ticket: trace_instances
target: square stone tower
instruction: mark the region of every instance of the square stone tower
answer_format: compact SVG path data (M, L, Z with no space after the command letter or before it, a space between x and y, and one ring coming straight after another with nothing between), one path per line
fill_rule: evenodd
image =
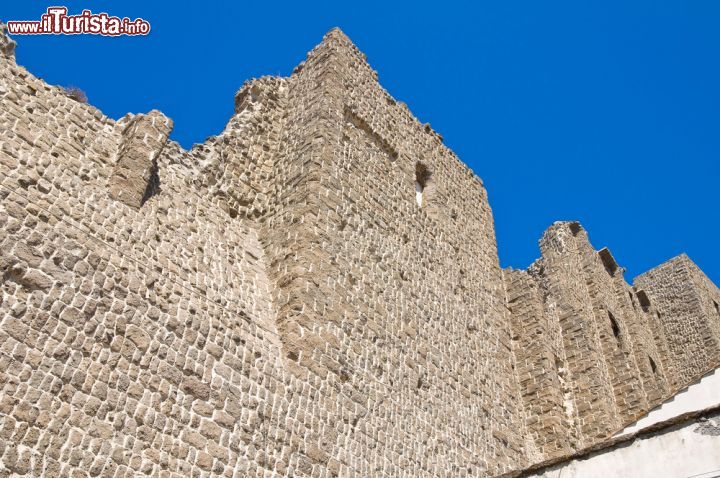
M84 469L107 475L141 473L312 476L493 476L526 462L502 273L499 266L491 211L483 184L442 142L441 138L383 90L364 57L342 32L333 29L289 78L266 77L246 83L236 97L236 112L222 133L187 152L168 139L173 124L158 111L114 121L26 73L9 53L2 57L2 201L0 208L3 275L0 333L5 362L2 407L6 446L1 462L14 473L55 474ZM33 440L20 439L26 429L33 429Z

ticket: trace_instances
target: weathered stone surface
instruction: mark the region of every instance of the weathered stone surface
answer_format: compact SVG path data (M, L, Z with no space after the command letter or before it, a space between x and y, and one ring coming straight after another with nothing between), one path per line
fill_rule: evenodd
M578 223L564 222L553 225L541 239L542 257L526 271L505 270L508 306L510 310L514 349L528 428L537 454L542 459L557 457L591 445L612 434L678 391L674 358L668 356L667 342L683 339L665 332L656 319L656 310L645 293L626 283L608 248L595 251L590 244L586 233ZM714 365L711 360L703 364L705 371Z
M137 326L133 325L128 325L126 332L126 337L136 345L140 349L143 351L147 350L151 342L151 338L148 333L143 330Z
M595 443L673 393L693 376L718 364L718 290L686 259L672 260L629 286L609 251L595 252L578 223L557 223L541 239L542 258L527 271L500 270L491 211L483 184L443 143L441 137L382 90L365 58L339 30L332 30L288 79L267 77L247 82L236 95L235 113L222 133L187 152L167 138L173 123L157 111L113 121L91 106L77 102L18 67L12 55L0 55L0 473L59 476L494 476ZM681 357L683 347L704 353Z
M720 364L720 295L718 289L686 255L683 254L643 274L636 279L635 284L638 289L645 292L648 312L652 314L663 333L674 340L667 340L666 353L674 367L674 375L672 383L675 388L681 388L699 378L707 372L708 364Z
M16 46L16 42L11 39L7 34L7 27L4 23L0 22L0 54L9 57L13 57L15 50Z
M186 377L179 386L184 392L189 394L197 398L204 400L208 400L210 396L210 386L194 377Z
M117 155L116 164L108 185L111 197L135 208L139 208L146 199L157 192L158 184L154 184L153 174L157 174L154 170L157 166L157 159L165 146L173 125L172 121L158 111L154 110L146 115L129 116L122 119L117 125L123 129Z

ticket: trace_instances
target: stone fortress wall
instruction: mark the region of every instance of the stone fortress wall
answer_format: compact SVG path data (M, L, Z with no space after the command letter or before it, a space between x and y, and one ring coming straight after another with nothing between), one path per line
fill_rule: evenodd
M173 122L157 111L113 120L38 79L15 63L12 42L4 35L0 41L0 476L408 476L497 476L598 443L717 365L720 355L720 292L684 255L641 276L631 288L608 250L595 251L578 223L555 223L541 239L542 258L526 271L500 269L492 214L482 182L442 142L442 138L383 90L363 54L338 30L332 30L289 78L265 77L247 82L235 97L235 112L223 132L186 152L169 138Z

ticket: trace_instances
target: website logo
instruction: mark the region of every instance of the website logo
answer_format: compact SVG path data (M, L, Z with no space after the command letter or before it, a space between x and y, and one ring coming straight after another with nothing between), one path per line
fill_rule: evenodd
M47 12L41 16L40 21L7 21L7 27L8 33L16 35L67 35L88 34L108 36L126 36L148 35L151 29L150 23L140 17L132 21L127 17L121 18L103 13L95 14L86 9L77 15L68 15L67 7L58 6L47 8Z

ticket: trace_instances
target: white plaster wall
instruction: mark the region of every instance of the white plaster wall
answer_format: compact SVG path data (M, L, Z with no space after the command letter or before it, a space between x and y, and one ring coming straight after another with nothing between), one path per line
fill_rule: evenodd
M644 478L720 478L720 413L704 422L693 420L676 429L671 429L661 434L636 439L626 444L622 444L584 459L572 461L553 469L528 476L551 478L608 478L621 477Z
M634 433L651 425L662 422L686 413L711 408L720 404L720 371L716 370L706 375L698 382L690 386L686 389L675 396L649 412L646 416L623 430L616 435L619 436Z

